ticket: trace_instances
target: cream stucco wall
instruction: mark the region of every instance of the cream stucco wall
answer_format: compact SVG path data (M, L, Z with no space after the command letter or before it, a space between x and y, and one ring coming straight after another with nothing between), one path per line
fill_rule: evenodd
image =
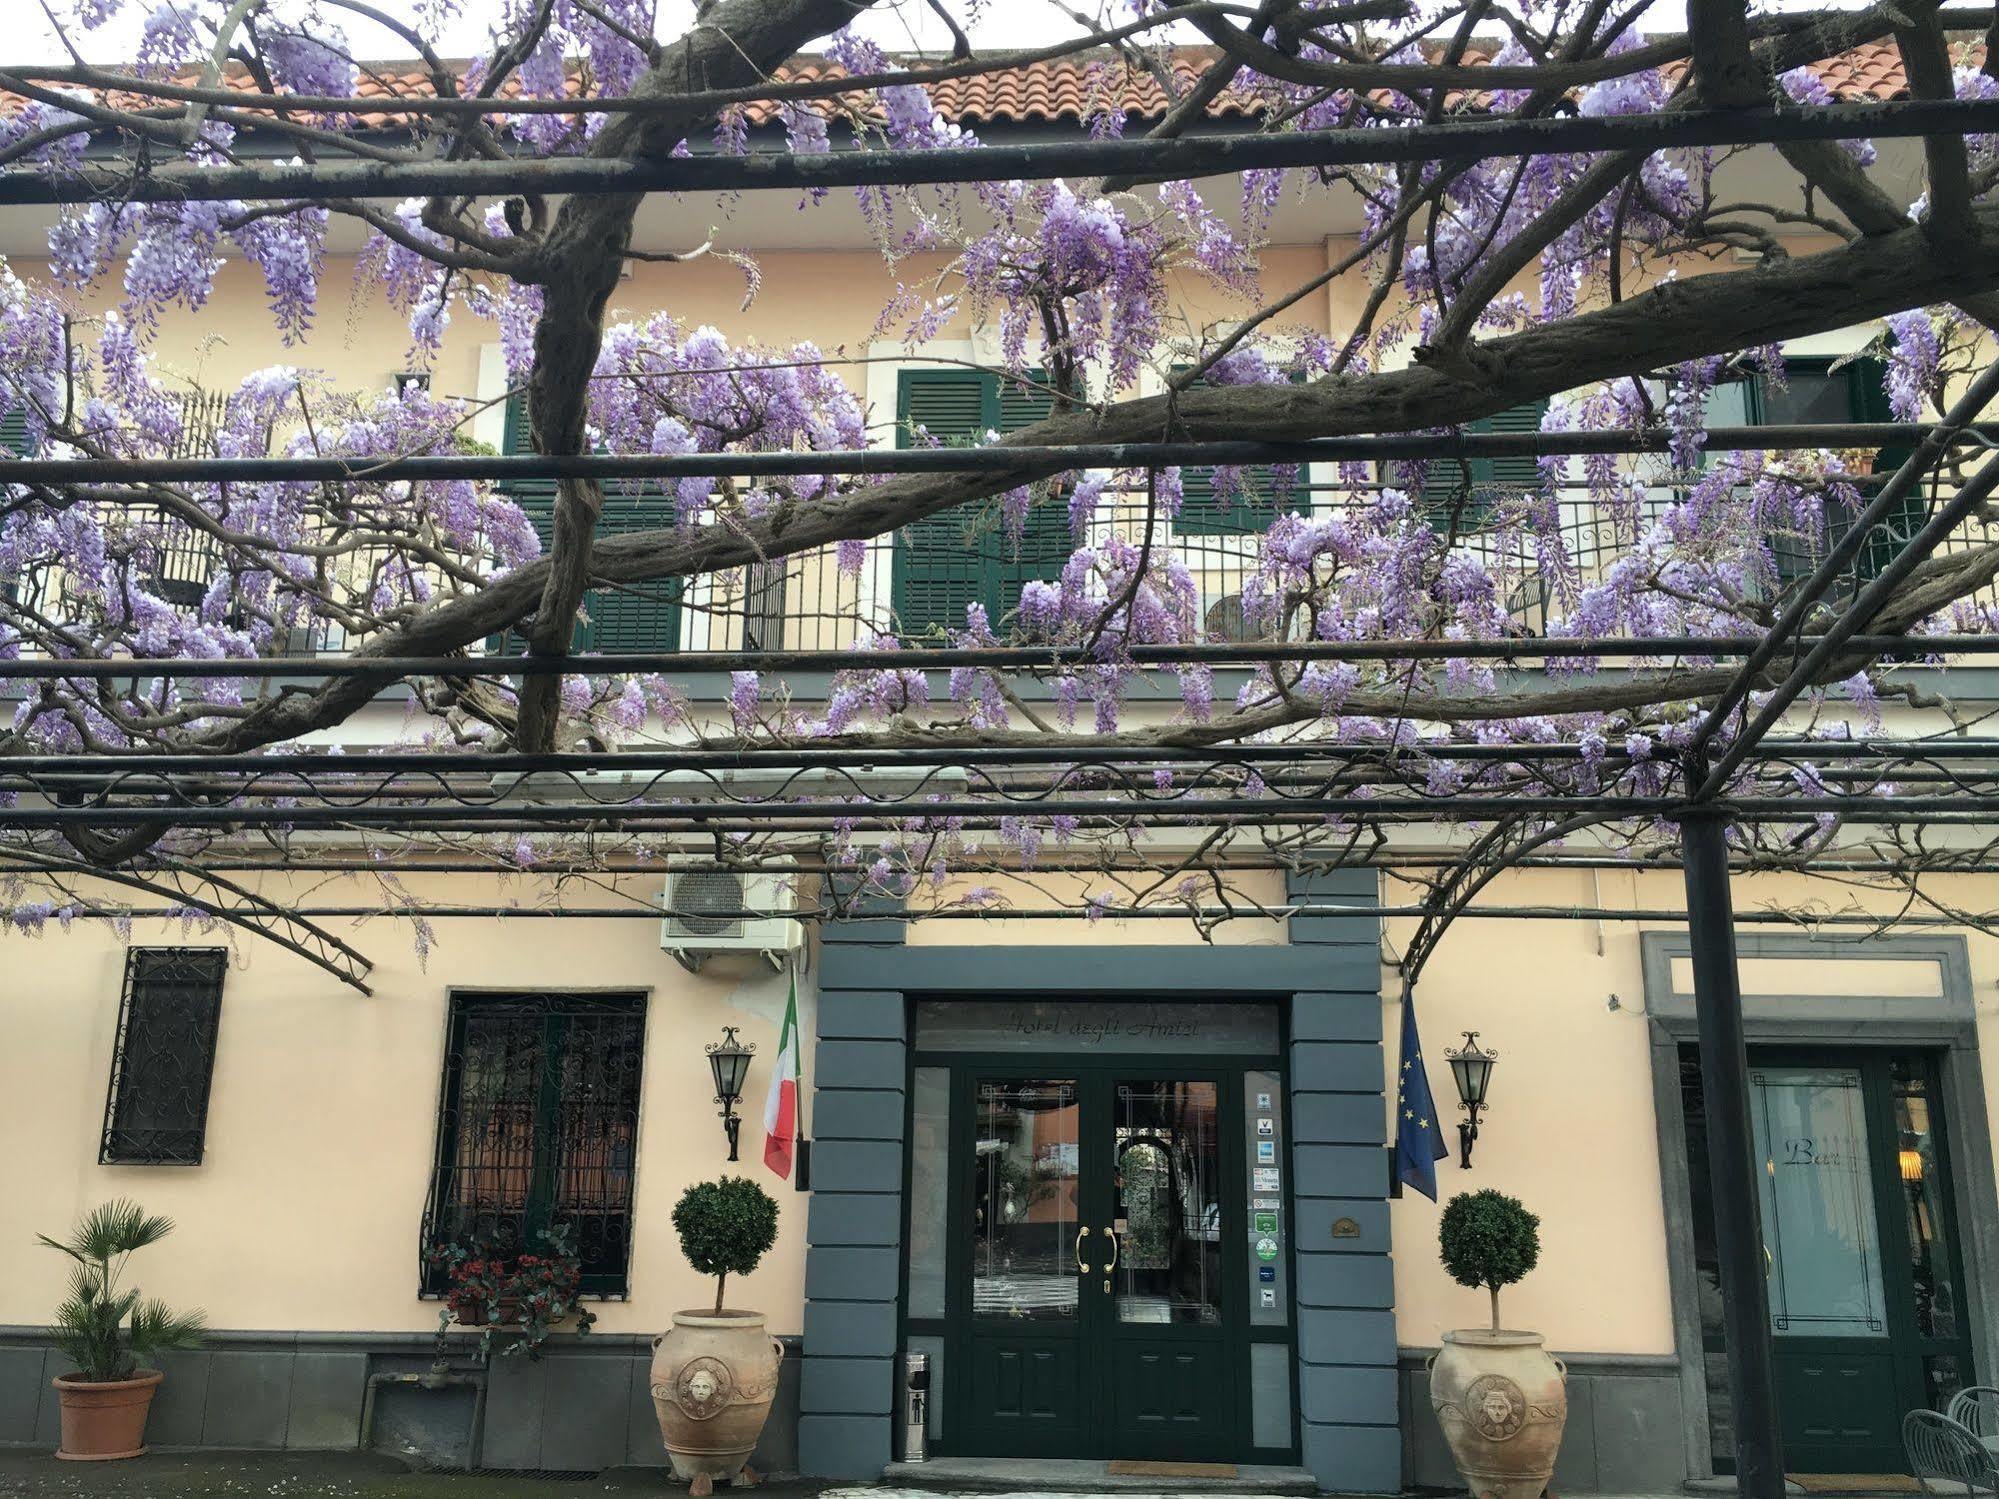
M744 273L728 262L708 258L678 265L637 264L611 300L612 319L671 314L689 328L713 323L735 344L757 341L781 347L812 341L829 360L863 356L898 282L921 288L934 282L944 262L938 256L911 256L892 274L872 251L816 250L758 254L763 286L746 308ZM394 373L410 368L406 318L379 295L379 286L349 257L328 259L316 325L301 344L285 347L270 320L261 273L242 259L230 259L218 274L213 294L200 310L167 309L153 343L162 369L213 390L229 388L247 373L276 363L322 372L340 390L387 390ZM458 307L432 369L435 392L470 399L481 394L480 349L498 341L497 326ZM1201 276L1172 276L1169 336L1190 336L1205 324L1254 310ZM1262 255L1263 281L1273 294L1283 294L1325 268L1325 248L1314 245L1271 247ZM1326 294L1307 295L1275 327L1326 327ZM114 277L91 292L87 306L116 308L122 297ZM16 270L32 283L47 276L43 264L15 257ZM854 390L865 388L865 367L848 364L840 372ZM963 315L940 330L940 338L963 338L969 328ZM891 410L872 413L878 423L893 422Z
M761 1111L787 988L757 957L717 959L692 976L659 948L657 922L639 919L441 920L427 968L419 965L409 924L384 918L342 932L376 963L368 997L265 941L238 940L225 981L204 1161L199 1167L98 1165L97 1161L125 950L101 920L32 940L17 933L0 938L0 1233L0 1325L45 1323L66 1279L61 1257L31 1243L36 1231L60 1235L84 1209L121 1194L176 1219L176 1233L134 1259L135 1283L175 1304L205 1307L212 1326L243 1329L414 1331L436 1326L436 1305L416 1297L420 1221L433 1157L449 990L460 987L648 990L629 1303L601 1304L600 1331L657 1331L673 1310L713 1296L681 1259L668 1214L684 1186L732 1170L762 1181L780 1203L779 1241L756 1274L729 1288L732 1305L765 1308L775 1333L800 1331L806 1198L761 1165ZM746 1086L742 1164L730 1168L703 1049L728 1024L759 1049ZM431 898L456 902L532 900L520 883L458 876ZM223 936L184 935L178 923L137 922L133 941L158 945L221 944ZM313 900L353 905L357 881L316 882ZM813 1032L810 974L800 985L801 1026ZM417 890L444 882L412 877Z

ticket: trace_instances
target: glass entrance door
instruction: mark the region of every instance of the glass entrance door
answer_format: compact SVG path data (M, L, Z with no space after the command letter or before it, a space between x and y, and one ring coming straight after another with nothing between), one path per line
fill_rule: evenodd
M1084 1200L1082 1091L1076 1078L973 1078L970 1155L962 1162L969 1192L959 1225L967 1246L962 1302L969 1314L970 1411L983 1437L999 1452L1058 1456L1074 1451L1088 1429L1083 1372L1084 1282L1092 1251L1089 1232L1102 1213Z
M961 1247L950 1363L958 1365L964 1418L952 1450L970 1454L1228 1460L1240 1456L1241 1380L1233 1376L1247 1323L1243 1121L1239 1074L1142 1067L1075 1070L1069 1077L963 1073L962 1115L971 1125L957 1134L958 1198L953 1227Z
M1899 1466L1899 1415L1875 1180L1861 1070L1856 1066L1768 1065L1751 1069L1753 1147L1758 1161L1771 1329L1785 1421L1788 1466L1800 1472L1886 1471Z
M1791 1473L1902 1472L1899 1424L1907 1409L1939 1405L1972 1377L1949 1189L1948 1159L1934 1060L1921 1054L1752 1050L1751 1106L1785 1463ZM1712 1427L1718 1471L1725 1471L1732 1446L1697 1063L1689 1047L1681 1057Z
M1110 1116L1103 1126L1111 1145L1112 1273L1095 1291L1108 1300L1111 1319L1102 1353L1105 1409L1119 1454L1191 1459L1229 1457L1234 1424L1225 1335L1225 1315L1241 1277L1226 1277L1223 1263L1240 1234L1224 1231L1225 1201L1219 1081L1211 1079L1116 1077L1110 1081Z

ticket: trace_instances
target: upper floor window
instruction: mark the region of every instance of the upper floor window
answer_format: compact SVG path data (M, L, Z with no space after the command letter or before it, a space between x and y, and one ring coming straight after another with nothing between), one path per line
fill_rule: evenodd
M128 951L99 1160L103 1164L199 1164L203 1157L206 1121L227 952L220 948L135 948Z
M1174 527L1177 534L1230 535L1263 533L1280 510L1309 509L1301 483L1302 471L1295 466L1249 465L1235 469L1233 483L1218 484L1214 466L1184 466L1181 471L1182 505ZM1179 363L1171 372L1177 379L1191 366ZM1190 389L1209 388L1209 380L1196 378Z
M1706 413L1709 426L1837 425L1894 421L1885 392L1885 364L1878 358L1863 356L1846 358L1787 357L1781 383L1761 371L1718 385L1709 398ZM1854 572L1862 582L1875 577L1928 518L1928 499L1920 488L1908 496L1869 533L1854 564ZM1780 577L1787 581L1806 576L1851 526L1852 512L1843 506L1827 505L1823 543L1788 533L1771 539ZM1863 455L1860 475L1889 476L1909 457L1909 448L1886 448ZM1861 504L1872 498L1873 487L1862 486Z
M1030 508L1018 545L1005 531L996 499L950 508L905 526L895 537L891 601L902 632L914 635L964 629L968 604L982 604L995 631L1015 608L1027 581L1057 579L1073 548L1066 511L1060 504L1039 503ZM900 371L897 398L897 445L901 447L935 444L963 446L983 441L987 432L1009 433L1046 418L1053 398L1040 386L992 371L967 369L919 369Z
M1530 455L1430 459L1423 467L1419 506L1434 529L1462 533L1481 530L1507 494L1535 488L1541 483L1538 460ZM1544 397L1464 424L1466 434L1538 433L1549 404ZM1389 484L1406 483L1414 466L1391 462L1384 477Z
M573 638L573 649L580 652L637 652L678 650L681 642L683 579L675 578L597 588L586 591L583 608L586 616ZM602 511L594 534L600 538L644 530L670 528L676 523L672 498L650 485L635 493L625 484L607 484ZM551 479L511 479L500 488L521 507L535 527L545 552L552 540L556 482ZM533 451L525 397L517 392L506 403L502 447L505 455ZM521 639L510 631L499 644L502 651L519 652Z
M441 1088L436 1157L420 1248L443 1243L485 1243L503 1255L538 1251L541 1231L564 1225L574 1233L585 1294L625 1296L632 1229L632 1193L644 1036L644 996L640 994L453 994ZM435 1295L444 1289L442 1269L425 1262L421 1289Z

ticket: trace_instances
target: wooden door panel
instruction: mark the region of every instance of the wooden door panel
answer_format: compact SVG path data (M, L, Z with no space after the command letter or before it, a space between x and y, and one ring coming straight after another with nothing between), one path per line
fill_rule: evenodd
M1074 1455L1084 1435L1081 1411L1080 1359L1073 1339L1008 1339L1002 1336L978 1337L973 1342L974 1446L968 1450L983 1454Z
M1235 1457L1233 1412L1225 1346L1219 1338L1133 1338L1116 1339L1111 1372L1117 1457L1225 1460Z
M1776 1349L1776 1370L1782 1397L1780 1408L1787 1468L1794 1473L1899 1472L1903 1467L1897 1413L1900 1409L1894 1360L1885 1340L1875 1349L1797 1346L1798 1340L1779 1340Z

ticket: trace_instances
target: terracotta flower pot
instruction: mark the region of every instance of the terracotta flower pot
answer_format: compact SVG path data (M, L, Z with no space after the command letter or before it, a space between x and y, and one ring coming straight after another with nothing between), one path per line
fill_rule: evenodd
M1444 1333L1443 1346L1429 1362L1431 1400L1461 1474L1475 1499L1539 1499L1551 1477L1566 1418L1565 1367L1545 1351L1540 1334L1513 1331L1459 1330Z
M674 1313L672 1330L654 1340L650 1384L662 1436L676 1476L704 1494L714 1483L733 1480L741 1473L760 1436L774 1398L783 1344L766 1333L763 1313L745 1311L714 1312L693 1310Z
M97 1461L136 1457L147 1451L143 1439L150 1406L164 1375L159 1370L143 1369L127 1380L94 1382L67 1375L53 1379L60 1403L61 1439L57 1457L68 1460Z

